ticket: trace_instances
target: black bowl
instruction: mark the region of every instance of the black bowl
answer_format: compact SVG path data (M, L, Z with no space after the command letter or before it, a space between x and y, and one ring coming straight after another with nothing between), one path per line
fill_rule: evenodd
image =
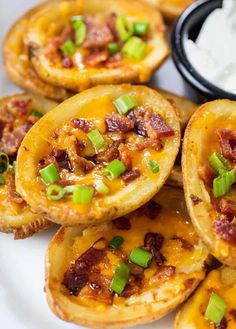
M201 0L194 3L186 9L178 19L174 28L171 36L172 54L175 64L178 70L184 79L194 88L208 99L212 100L213 99L225 98L229 99L236 100L236 95L221 89L217 87L208 81L202 76L197 72L191 64L186 54L184 46L184 40L189 39L195 41L206 18L213 10L217 8L222 7L222 0Z

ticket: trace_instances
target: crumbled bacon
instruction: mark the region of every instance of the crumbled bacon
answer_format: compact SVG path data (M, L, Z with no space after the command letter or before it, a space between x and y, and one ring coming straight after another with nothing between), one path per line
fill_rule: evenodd
M105 63L105 66L110 69L118 68L121 64L123 58L121 53L119 52L111 56L109 56L109 57Z
M157 139L145 138L143 139L138 141L134 146L135 149L139 151L141 151L145 149L146 148L152 148L157 151L161 150L163 148L161 140Z
M163 255L161 254L160 250L163 244L164 240L164 236L158 233L149 232L145 234L144 241L144 245L147 250L151 252L154 258L157 265L160 266L164 263L165 259Z
M127 298L135 294L138 294L140 291L142 284L143 279L144 277L143 273L140 275L134 275L130 274L127 285L126 286L122 294L121 293L121 297Z
M85 57L83 61L86 65L91 66L96 66L102 63L106 62L109 57L109 54L107 50L103 50L101 51L97 51L93 52L91 55Z
M174 240L176 240L180 242L181 243L181 247L184 249L188 250L192 250L193 249L193 245L192 244L182 237L180 237L175 235L171 238Z
M59 49L63 42L62 38L60 37L56 37L54 38L49 40L45 48L45 56L50 59L50 60L54 62L58 60L59 59L61 59L61 55Z
M229 313L230 313L230 314L236 322L236 309L231 309Z
M70 171L72 170L72 166L67 152L65 151L67 150L59 149L53 149L52 154L55 157L58 164L60 168L69 170Z
M134 168L130 170L125 172L125 173L121 175L121 177L124 182L125 183L129 183L139 177L140 177L141 174L139 169L135 168Z
M106 22L107 25L113 36L114 40L114 41L118 41L119 39L119 35L117 31L116 26L117 15L115 12L108 15Z
M71 123L74 128L78 128L87 133L88 132L89 132L91 128L91 124L87 120L83 119L78 119L76 118L71 120Z
M86 293L86 297L97 301L102 302L108 305L112 305L114 293L112 292L110 288L111 284L111 278L106 276L102 275L98 272L94 272L89 274L89 276L88 283L91 289L90 289L88 293Z
M130 151L127 146L123 143L121 143L118 148L120 156L121 163L122 162L125 166L127 171L130 171L132 168L132 160L131 156Z
M202 201L202 199L201 199L197 196L193 194L191 194L190 197L192 201L194 206L195 206L201 203Z
M129 230L131 228L131 224L129 219L125 217L122 217L118 218L112 221L112 222L115 226L117 229L122 230Z
M146 137L147 135L144 118L145 112L147 109L143 106L139 106L134 110L130 111L126 117L134 122L134 129L137 134L141 136Z
M78 156L75 161L77 166L83 171L83 173L87 174L88 173L95 167L95 164L93 162L86 159L82 157Z
M236 242L236 226L234 223L227 221L225 221L218 219L214 222L214 230L217 235L222 239L228 242L235 244Z
M214 178L214 173L208 163L204 163L204 164L200 166L198 170L198 174L200 178L208 187L212 187L213 180Z
M233 201L225 199L226 198L221 198L218 204L219 210L220 213L225 215L228 220L231 221L236 215L236 205Z
M55 157L51 154L49 155L44 158L40 160L37 166L37 170L39 171L47 166L51 164L55 164L54 165L57 169L59 172L59 166L57 162Z
M150 201L141 207L137 210L138 213L143 214L146 216L150 219L155 219L160 213L162 209L162 206L156 202L152 200L150 200Z
M16 108L20 116L21 115L26 115L27 113L27 108L29 104L31 101L30 99L26 100L16 100L18 99L11 101L11 106L12 108Z
M218 329L227 329L228 325L228 323L225 317L223 317L223 318L219 324L215 324L215 328Z
M25 202L21 196L16 192L16 188L14 180L10 180L7 185L8 193L8 199L12 202L19 204L24 204Z
M156 281L165 281L167 280L175 274L175 270L176 270L175 266L169 265L163 265L159 267L158 267L157 271L154 277L152 278Z
M119 143L116 143L116 142L107 146L109 147L106 150L102 151L99 152L96 156L96 161L97 163L101 163L106 164L118 158L120 154L118 148Z
M118 114L119 113L111 113L113 114L108 114L105 119L106 127L106 131L109 132L121 132L126 133L134 129L134 122L126 117L126 116Z
M174 136L175 133L174 133L173 129L168 126L164 121L162 117L158 114L152 114L150 118L150 125L154 130L156 134L156 138L164 138Z
M221 150L224 157L232 161L235 161L236 159L236 131L235 131L228 129L218 129L217 132L220 142L221 146Z
M72 25L73 24L68 23L66 24L65 24L60 35L63 41L64 42L68 40L70 40L74 39L74 31Z

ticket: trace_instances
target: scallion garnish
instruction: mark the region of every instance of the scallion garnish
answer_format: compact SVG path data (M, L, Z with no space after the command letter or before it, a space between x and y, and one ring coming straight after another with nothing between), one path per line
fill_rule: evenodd
M111 288L115 293L120 294L122 293L128 281L130 270L130 268L125 263L121 261L117 267L111 284Z
M150 26L151 25L147 22L135 22L133 25L133 33L136 35L140 35L142 36L148 33Z
M101 180L97 180L95 183L95 187L98 192L103 195L105 195L109 193L110 191L109 187Z
M7 171L9 166L9 159L8 155L4 152L0 152L0 174L1 174Z
M109 45L108 43L107 49L110 54L114 54L118 52L120 49L120 47L118 43L110 43Z
M77 47L81 45L84 41L86 37L87 31L87 29L85 23L84 24L83 20L79 20L81 21L77 21L74 23L75 35L75 44Z
M121 40L124 41L128 40L132 35L133 33L133 25L132 23L128 21L127 17L122 15L123 16L119 16L116 21L116 29L118 33Z
M58 185L54 184L48 186L46 192L47 198L54 201L58 201L58 200L62 199L65 194L65 192L64 188Z
M226 308L226 304L225 302L217 293L213 292L210 297L208 305L205 313L205 317L210 321L211 321L216 324L219 324L223 318L225 313Z
M215 197L218 197L226 195L229 192L232 185L235 181L235 173L233 169L232 170L222 173L222 174L213 180L213 193Z
M123 55L132 59L140 60L145 56L147 47L146 43L141 39L135 36L133 36L126 42L122 49L122 51Z
M73 203L78 204L85 205L90 204L93 198L94 192L94 188L89 186L81 185L77 185L73 192L73 195L72 199Z
M103 137L97 129L90 131L87 135L88 139L89 138L93 145L96 150L98 150L102 148L105 144L105 141Z
M1 174L0 177L0 185L4 185L5 184L5 180L3 176Z
M120 114L125 114L130 110L137 106L138 105L136 101L132 95L130 94L123 94L113 102Z
M35 109L32 109L31 115L38 117L42 117L43 115L44 114L39 111Z
M70 40L65 41L60 47L61 52L62 50L63 55L68 56L73 55L75 53L76 49L74 43Z
M137 247L133 249L130 255L129 260L134 263L142 267L147 268L149 265L153 257L152 253L149 252L139 247Z
M52 184L56 182L59 178L59 174L55 165L51 163L51 164L44 168L39 171L39 173L42 178L42 179L45 184Z
M13 165L12 165L14 173L16 172L16 161L13 161Z
M208 161L210 165L214 170L216 173L220 174L225 171L229 171L231 169L229 164L227 160L219 153L218 152L214 152L208 159Z
M106 166L104 170L104 174L108 179L113 180L118 177L123 173L125 172L126 168L124 164L120 161L117 159L115 159Z
M70 19L71 22L75 30L77 27L78 27L81 21L83 22L84 20L83 16L79 15L75 16L72 16Z
M160 168L158 162L155 160L151 160L147 163L147 167L151 170L150 171L155 174L159 172Z
M108 243L108 247L115 250L116 249L117 249L121 246L124 241L124 238L120 236L116 236Z

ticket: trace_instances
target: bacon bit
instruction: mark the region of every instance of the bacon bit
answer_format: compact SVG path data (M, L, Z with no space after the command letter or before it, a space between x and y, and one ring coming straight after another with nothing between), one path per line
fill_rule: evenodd
M228 323L225 317L223 317L223 318L220 323L221 324L216 325L215 323L215 328L218 329L226 329L228 327Z
M2 120L0 118L0 138L2 138L2 137L6 123Z
M67 150L59 149L53 149L52 154L55 158L60 168L65 169L71 171L72 171L72 166L68 155L66 151Z
M112 279L108 277L100 274L100 273L94 272L96 273L90 273L89 278L89 285L91 289L90 290L88 294L86 294L86 297L97 301L102 302L108 305L112 305L114 293L110 290L111 283Z
M72 68L73 66L73 62L71 58L67 56L65 57L63 57L62 60L62 66L65 68Z
M208 163L204 163L204 164L200 166L198 170L198 174L200 178L204 183L206 185L209 187L212 187L214 177L214 173L212 169L211 168Z
M63 41L61 37L56 37L50 40L49 40L45 48L45 56L52 61L55 62L59 59L61 59L61 54L59 50L60 46L62 45Z
M221 146L221 150L224 157L232 161L235 161L236 159L236 131L235 131L228 129L218 129L217 132Z
M25 202L21 196L16 192L16 188L14 179L9 182L8 182L7 186L8 192L8 197L9 201L13 202L17 204L21 204L21 205L25 203Z
M118 148L119 142L115 142L115 143L108 145L108 147L106 150L102 151L101 151L97 154L95 162L100 163L106 164L118 158L120 154Z
M158 233L149 232L147 233L146 234L144 240L144 245L146 249L152 253L156 262L157 266L160 266L164 264L165 258L160 252L160 250L163 244L164 240L164 236Z
M95 166L96 165L92 162L82 157L78 156L75 161L77 166L86 174L90 172Z
M139 169L135 168L134 168L130 170L125 172L125 173L121 175L121 177L124 182L125 183L129 183L139 177L140 177L141 174Z
M109 56L108 60L105 62L105 66L110 69L119 68L117 67L121 66L123 57L121 53L119 52L112 56Z
M85 132L86 133L90 131L91 129L91 125L87 120L83 119L73 119L72 118L71 123L74 128L78 128Z
M126 133L134 129L134 122L126 117L117 113L111 113L113 114L108 114L105 119L106 127L106 131L109 132L121 132Z
M230 314L234 319L236 322L236 309L231 309L229 313L230 313Z
M137 134L144 137L147 137L147 131L145 125L144 117L145 113L147 110L148 109L143 106L139 106L134 110L130 111L126 117L134 122L134 129Z
M69 291L70 295L77 296L80 292L82 288L86 285L89 279L89 274L91 271L93 266L97 264L105 257L106 253L105 249L96 249L92 247L91 247L74 262L76 263L71 264L69 268L64 275L64 277L62 283Z
M121 297L127 298L135 294L138 294L140 291L142 284L144 276L143 273L140 275L132 275L132 273L129 277L128 282L122 294L121 293ZM130 267L130 264L129 265Z
M75 34L73 29L72 24L68 23L66 24L65 24L62 31L60 35L63 41L64 42L68 40L73 40L75 36Z
M11 108L11 106L9 110L6 108L1 108L0 111L0 117L2 121L6 124L12 124L14 122L15 118L15 115L14 117L13 113L10 112Z
M117 229L122 230L129 230L131 228L131 224L129 219L125 217L122 217L118 218L112 221L112 222L115 226Z
M113 36L114 40L114 41L118 41L119 39L119 35L117 31L116 26L117 15L114 11L114 13L111 13L107 18L106 23L109 29Z
M130 268L130 272L133 276L138 277L142 277L144 272L144 269L141 267L133 263L130 263L128 264Z
M158 268L156 273L154 277L155 281L166 281L175 274L176 267L171 265L163 265Z
M121 162L125 165L126 169L126 171L130 171L132 168L132 159L130 153L130 151L124 143L121 143L118 148L120 154L120 158Z
M226 241L231 243L236 244L236 225L230 222L217 219L214 223L214 230L216 234L217 235L222 239Z
M236 205L233 201L222 198L219 202L218 204L219 208L219 212L225 215L228 220L231 221L236 215Z
M88 56L84 58L84 64L90 66L97 66L99 64L106 62L109 57L109 54L107 50L103 50L101 51L97 51Z
M150 118L150 123L151 127L155 130L156 134L156 138L164 138L174 136L175 134L172 128L169 127L165 122L162 117L158 114L153 114Z
M150 219L155 219L160 213L162 209L162 205L161 205L156 202L152 200L150 200L150 201L138 209L137 212L146 216Z
M188 278L190 279L185 280L184 284L187 289L192 288L193 285L196 280L197 279L192 278Z
M41 160L39 162L37 166L37 170L38 172L42 169L51 164L55 164L54 165L59 172L59 166L57 162L55 157L53 155L49 155L47 156Z
M11 102L11 106L12 108L16 108L18 111L19 115L26 115L28 111L27 108L29 104L31 101L31 99L27 99L29 100L14 100Z
M201 200L198 196L191 194L190 197L194 206L195 206L201 203L202 201L203 203L202 198Z
M172 238L172 240L176 240L180 242L181 243L181 247L184 249L188 250L192 250L193 249L193 245L185 239L181 237L179 237L175 235Z
M145 138L145 139L138 141L135 145L135 149L139 151L141 151L147 148L152 148L157 151L161 150L163 147L161 141L158 139L155 140L150 138Z

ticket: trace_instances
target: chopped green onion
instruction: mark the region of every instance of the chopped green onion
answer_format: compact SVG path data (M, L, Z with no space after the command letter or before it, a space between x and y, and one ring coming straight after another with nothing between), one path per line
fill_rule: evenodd
M70 19L71 22L75 30L77 27L78 25L79 27L80 22L83 22L84 20L83 16L80 15L76 16L72 16Z
M138 105L136 101L131 94L126 94L122 95L113 102L120 114L125 114L130 110L137 106Z
M61 52L62 50L63 55L67 56L72 55L75 53L76 49L74 43L70 40L65 41L60 47Z
M133 30L135 35L142 35L140 36L147 34L149 30L150 26L148 22L137 22L133 24Z
M228 162L222 155L217 152L214 152L208 159L208 161L210 165L215 171L216 173L220 174L225 171L229 171L231 169Z
M118 52L120 49L120 47L118 43L110 43L109 45L108 43L107 49L110 54L114 54Z
M38 117L42 117L43 116L43 112L42 114L41 112L36 110L37 109L32 109L31 115Z
M111 288L115 293L120 294L122 293L128 281L130 270L130 268L125 263L121 261L117 267L111 284Z
M133 33L133 24L130 22L128 20L126 16L119 16L116 21L116 29L118 33L121 40L124 41L128 40L132 35Z
M42 178L42 179L45 184L52 184L56 182L59 178L59 174L55 165L51 163L51 164L44 168L39 171L39 173Z
M213 193L215 197L219 197L227 194L230 190L231 186L235 181L235 175L234 170L233 170L222 173L219 177L218 177L213 180Z
M116 236L108 243L108 247L112 249L117 249L121 246L124 241L124 238L120 236Z
M147 268L149 265L153 257L152 253L149 252L139 247L137 247L133 249L130 255L129 260L134 263L142 267Z
M158 162L155 160L150 160L147 164L147 165L151 172L155 174L159 172L160 168Z
M104 184L102 180L97 180L95 183L96 190L101 194L104 195L108 194L110 191L109 187L105 184Z
M13 165L12 165L14 173L16 172L16 161L13 161Z
M205 317L210 321L211 321L216 324L219 324L223 318L225 313L226 308L226 304L225 302L217 293L213 292L210 297L208 305L205 313Z
M73 193L73 195L72 199L73 203L77 204L86 205L91 203L93 196L94 192L94 188L88 186L82 185L77 185Z
M85 23L82 21L81 21L77 23L77 26L75 30L75 44L76 46L80 46L84 41L86 37L87 29Z
M65 192L64 188L58 185L54 184L53 184L49 186L48 186L46 191L47 197L48 199L56 201L62 199L65 194Z
M132 59L140 60L145 56L147 47L146 43L141 39L137 37L133 36L135 37L131 37L125 44L122 49L122 51L123 55Z
M4 152L0 152L0 174L1 174L8 170L9 164L9 159L8 155Z
M102 148L105 144L105 141L103 137L97 129L90 131L87 135L88 139L89 138L93 145L96 150L98 150Z
M124 164L120 161L117 159L115 159L106 166L104 170L104 175L108 177L108 179L113 180L121 175L121 174L125 172L126 168Z
M0 185L4 185L5 184L5 180L3 176L0 175Z

